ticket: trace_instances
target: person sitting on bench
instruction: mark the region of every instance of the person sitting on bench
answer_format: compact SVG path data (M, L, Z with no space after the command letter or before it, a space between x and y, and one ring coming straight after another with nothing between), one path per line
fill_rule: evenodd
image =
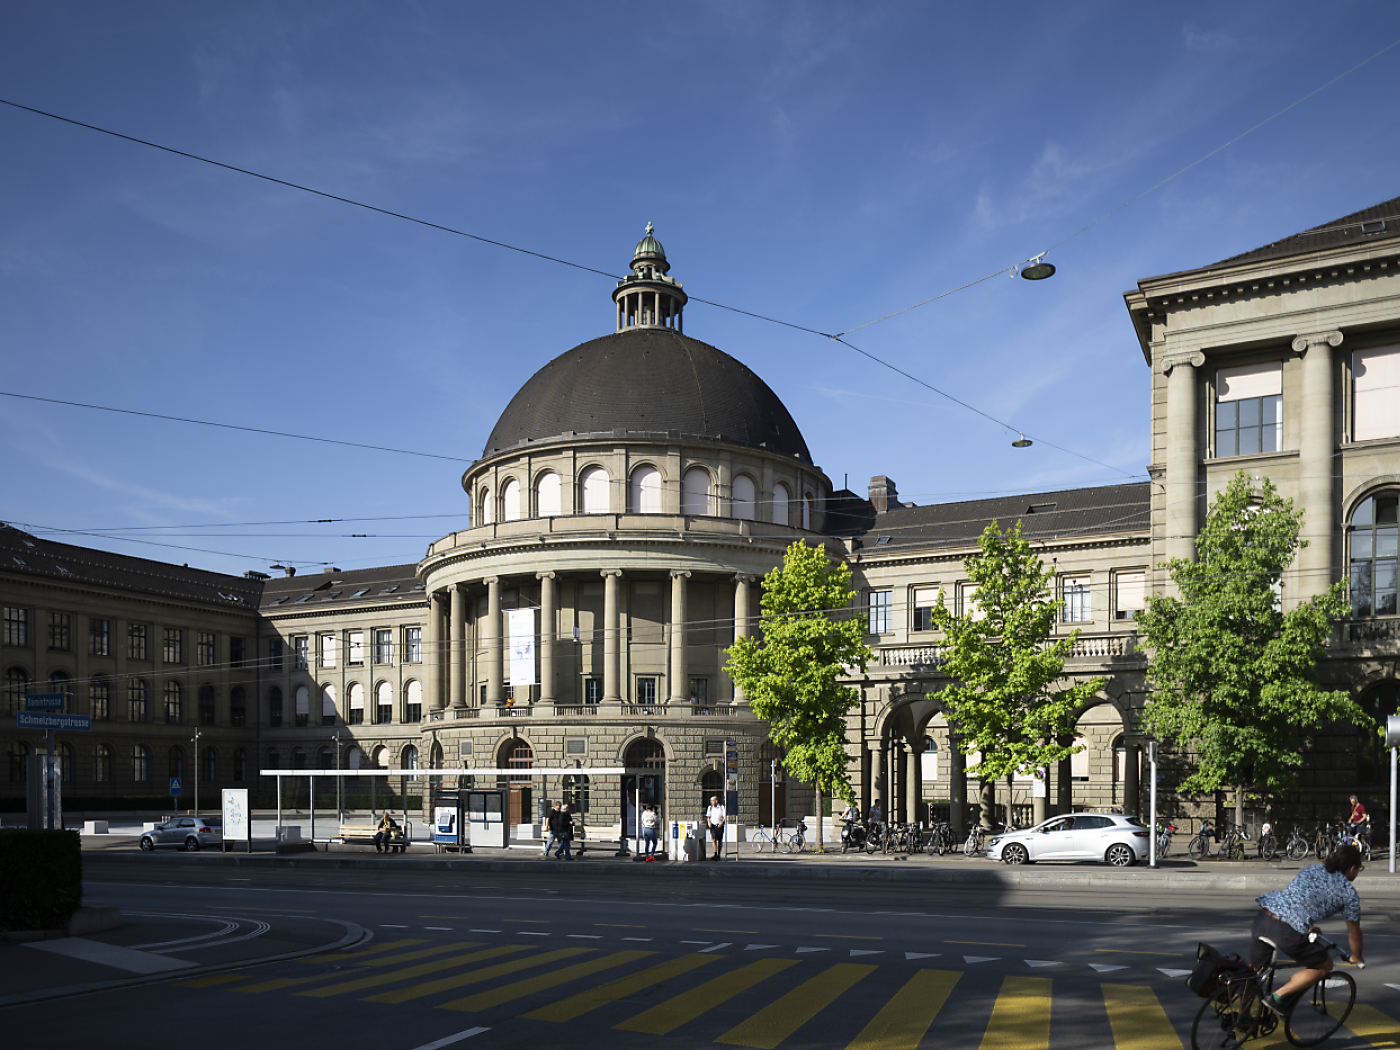
M393 852L391 845L392 840L397 837L401 837L400 829L390 814L385 813L379 823L377 832L374 836L374 844L378 853Z

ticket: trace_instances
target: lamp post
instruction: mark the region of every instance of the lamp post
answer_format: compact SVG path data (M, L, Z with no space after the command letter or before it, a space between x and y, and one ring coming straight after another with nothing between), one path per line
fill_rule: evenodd
M191 740L193 747L193 784L194 788L193 799L193 815L198 817L199 803L199 742L203 732L197 728L194 736Z
M1390 802L1388 822L1389 826L1389 873L1394 874L1396 870L1396 829L1397 825L1396 814L1397 792L1397 747L1400 747L1400 715L1390 715L1387 719L1385 734L1385 744L1390 750Z
M337 799L338 819L339 823L344 824L343 793L343 780L340 774L340 738L339 729L331 736L335 746L335 767L337 774Z

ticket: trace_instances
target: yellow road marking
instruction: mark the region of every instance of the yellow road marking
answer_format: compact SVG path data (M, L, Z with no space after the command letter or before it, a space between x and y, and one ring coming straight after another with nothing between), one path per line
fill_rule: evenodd
M1164 952L1118 949L1104 949L1100 948L1095 950L1102 953L1120 953L1144 955L1175 957L1180 957L1187 953L1179 952Z
M326 997L349 993L380 985L414 978L458 967L464 964L505 954L512 949L523 950L523 946L503 946L391 971L295 993L300 996L313 997Z
M918 970L884 1006L848 1046L846 1050L916 1050L962 974L958 971L927 970Z
M946 940L941 943L948 944L957 944L983 946L1014 947L1023 948L1027 946L1024 944L1001 942L986 942L955 940Z
M1153 989L1147 986L1121 985L1104 983L1101 987L1116 1050L1182 1050L1183 1045Z
M359 961L357 965L365 967L391 965L402 963L455 951L462 951L480 947L482 942L456 942L451 944L416 950L392 956L388 956L369 960Z
M578 963L560 970L529 978L440 1005L438 1008L468 1012L480 1011L608 969L629 963L656 954L650 951L623 951L589 961Z
M406 988L365 997L365 1001L397 1004L440 992L467 986L532 967L544 965L563 959L593 951L593 949L567 948L515 960ZM525 946L512 946L512 950L519 951Z
M1009 976L1004 981L993 1008L991 1017L980 1044L980 1050L1048 1050L1049 1045L1051 1006L1051 979Z
M661 1003L613 1027L617 1029L656 1035L665 1035L771 976L796 964L796 960L763 959L718 977Z
M821 934L812 935L817 938L838 939L872 940L877 941L883 940L883 937L877 936L843 935Z
M1344 1027L1371 1043L1377 1050L1390 1050L1400 1046L1400 1024L1389 1016L1372 1007L1360 1003L1354 1005Z
M522 1016L529 1019L558 1022L569 1021L626 996L720 959L718 955L706 955L697 953L679 957L629 976L577 994L571 997L533 1011Z
M196 988L204 988L246 979L246 975L234 974L217 974L178 983L185 987Z
M305 963L316 963L328 961L353 961L360 958L404 947L427 943L427 939L421 938L409 938L381 944L365 949L353 949L345 951L329 953L305 958L298 961Z
M875 969L874 965L844 964L834 965L795 988L716 1039L715 1042L766 1050L775 1050L783 1040L794 1034L797 1030Z

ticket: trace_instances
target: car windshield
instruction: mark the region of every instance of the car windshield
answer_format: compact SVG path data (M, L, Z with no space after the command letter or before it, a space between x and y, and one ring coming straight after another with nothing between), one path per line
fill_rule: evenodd
M203 824L207 826L222 826L222 821L221 817L211 817L203 820Z

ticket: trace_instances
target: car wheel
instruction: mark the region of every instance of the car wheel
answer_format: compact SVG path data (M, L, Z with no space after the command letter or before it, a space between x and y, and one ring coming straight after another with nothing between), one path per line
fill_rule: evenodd
M1006 846L1002 852L1002 859L1006 864L1013 865L1018 865L1026 863L1029 861L1028 852L1024 846L1017 843L1013 843Z
M152 839L149 836L140 838L140 848L146 852L151 852L155 850L155 845Z
M198 838L194 836L190 836L185 843L185 850L191 853L199 851L200 845Z
M1112 866L1123 867L1132 866L1136 861L1135 851L1128 844L1116 843L1108 848L1105 855L1105 862Z

